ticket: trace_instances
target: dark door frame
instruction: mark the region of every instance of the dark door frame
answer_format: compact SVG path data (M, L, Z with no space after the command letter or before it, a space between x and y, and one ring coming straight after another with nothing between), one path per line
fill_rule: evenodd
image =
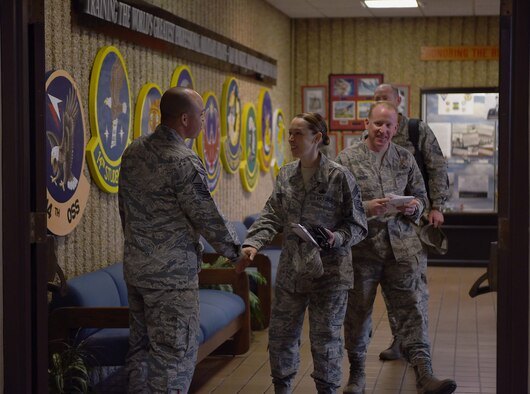
M0 6L1 91L2 151L2 241L3 297L4 393L47 393L47 312L45 243L46 219L32 213L45 211L46 200L44 154L44 31L44 0L1 0Z
M500 54L499 71L500 75L499 126L499 232L498 305L497 328L497 393L528 393L529 309L529 171L529 80L530 64L530 6L528 0L501 0L500 33Z
M44 113L43 109L44 85L44 0L1 0L0 5L1 92L2 132L2 196L3 296L4 392L29 393L45 393L47 389L47 344L46 269L43 245L30 237L31 219L37 217L30 212L45 212L44 139ZM499 206L499 278L497 340L497 393L526 393L528 389L529 301L529 257L528 248L529 232L529 86L530 6L527 0L501 0L500 37L499 180Z

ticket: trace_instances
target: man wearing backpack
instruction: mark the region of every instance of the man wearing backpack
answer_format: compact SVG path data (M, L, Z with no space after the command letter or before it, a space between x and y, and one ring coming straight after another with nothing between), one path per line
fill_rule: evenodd
M447 164L434 133L426 123L418 119L410 119L399 113L398 120L398 130L392 139L393 143L404 147L413 154L424 179L430 205L426 210L429 223L438 228L444 223L444 217L442 210L449 194L449 189L447 171ZM385 297L390 326L393 334L393 341L389 348L381 352L379 356L381 360L395 360L401 358L400 341L396 331L395 313L391 309ZM398 89L390 84L381 84L374 91L374 101L387 101L398 107L401 101ZM420 255L420 265L422 270L423 288L418 290L422 293L422 308L427 320L428 310L427 263L427 254L425 250Z

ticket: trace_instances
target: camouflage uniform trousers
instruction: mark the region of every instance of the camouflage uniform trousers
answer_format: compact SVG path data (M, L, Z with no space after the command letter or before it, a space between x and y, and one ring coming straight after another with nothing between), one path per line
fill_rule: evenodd
M354 260L354 289L349 292L347 312L344 324L346 349L351 357L364 357L369 343L372 326L372 312L378 284L380 284L395 315L397 332L400 336L405 355L409 362L415 362L421 359L430 361L430 344L428 333L426 314L423 310L424 297L422 276L421 259L419 255L398 262L394 259L386 260L380 260L363 258L361 262Z
M427 253L424 248L418 255L419 261L419 265L421 272L421 279L419 291L421 295L421 302L420 304L422 312L424 316L425 322L428 326L428 310L429 292L427 280L427 272L428 260ZM398 335L396 317L391 304L390 304L384 291L383 290L382 295L384 299L387 310L390 328L393 335L396 336Z
M182 394L187 393L193 376L198 350L199 316L199 298L197 289L148 289L128 285L128 294L130 313L129 321L130 325L129 350L127 357L128 393L153 393Z
M299 349L305 311L308 307L309 319L309 334L314 367L314 371L311 375L315 381L318 393L335 393L341 385L342 375L341 367L343 352L343 343L341 332L346 310L348 290L325 291L304 293L294 293L276 286L269 332L269 349L271 369L271 374L276 391L284 393L291 392L291 386L300 364L300 358Z

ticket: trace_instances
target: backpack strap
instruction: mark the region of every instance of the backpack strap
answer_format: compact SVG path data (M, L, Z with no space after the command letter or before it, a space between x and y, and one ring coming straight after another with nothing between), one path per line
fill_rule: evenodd
M429 181L427 170L425 164L423 155L421 150L419 147L419 127L420 119L414 119L410 118L408 122L408 127L409 139L414 147L414 157L420 170L424 180L428 195L429 195Z
M418 119L409 119L408 124L409 139L413 145L415 150L415 152L421 152L418 145L419 143L419 124L420 120Z

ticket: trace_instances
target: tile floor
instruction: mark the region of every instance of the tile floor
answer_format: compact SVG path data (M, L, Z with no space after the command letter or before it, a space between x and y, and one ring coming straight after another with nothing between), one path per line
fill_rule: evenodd
M441 378L451 377L457 381L458 387L455 393L496 393L496 293L488 293L472 299L467 293L475 280L484 272L485 268L429 267L428 271L430 294L430 336L432 347L433 366L436 375ZM254 332L250 351L246 355L236 357L222 356L208 357L197 366L190 393L217 393L221 394L244 393L274 393L270 377L267 348L267 331ZM381 362L378 358L379 352L387 347L391 340L385 307L380 294L378 294L373 313L374 333L368 352L366 369L367 375L367 387L366 394L416 394L414 372L404 361ZM316 393L315 387L311 377L312 365L306 324L303 335L301 349L301 365L295 381L294 393ZM343 371L348 369L346 356L343 361ZM344 372L343 385L348 377Z

